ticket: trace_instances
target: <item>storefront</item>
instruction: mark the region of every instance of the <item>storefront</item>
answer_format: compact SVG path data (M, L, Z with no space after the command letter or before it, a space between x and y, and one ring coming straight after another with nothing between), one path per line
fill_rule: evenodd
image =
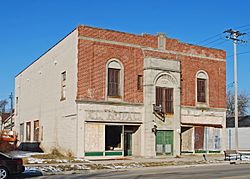
M137 107L132 107L130 106L125 108L119 106L95 105L95 111L90 105L86 106L82 105L84 110L83 116L85 116L84 127L84 157L94 157L125 156L141 156L141 134L142 136L141 127L142 123L141 106Z

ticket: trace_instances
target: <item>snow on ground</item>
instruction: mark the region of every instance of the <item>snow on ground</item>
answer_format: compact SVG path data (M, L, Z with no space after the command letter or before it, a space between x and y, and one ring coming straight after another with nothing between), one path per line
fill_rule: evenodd
M38 176L52 174L59 174L64 172L73 171L73 172L78 171L94 170L101 169L112 169L116 170L123 169L138 168L152 166L166 165L167 166L171 165L190 164L197 164L201 162L196 161L185 163L186 162L182 161L181 160L179 164L178 161L167 161L162 163L149 161L145 162L127 162L111 163L107 164L103 163L95 163L95 162L80 158L70 159L42 159L44 158L39 159L31 156L34 155L45 154L43 153L32 152L22 151L13 151L9 154L14 157L25 158L26 158L28 164L42 164L31 167L25 167L25 170L24 175L31 176ZM250 153L245 154L245 152L243 156L242 154L242 160L245 161L250 161ZM236 156L232 156L230 160L236 160Z
M244 160L250 160L250 155L242 155L241 159L242 157L242 160L246 161Z
M24 151L14 150L16 151L12 151L7 154L13 157L22 158L29 157L33 155L40 155L45 153L33 152L28 151Z

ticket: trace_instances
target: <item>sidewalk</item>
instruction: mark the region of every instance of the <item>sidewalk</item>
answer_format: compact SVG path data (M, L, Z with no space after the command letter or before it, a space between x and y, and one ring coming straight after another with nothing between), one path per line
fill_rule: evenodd
M182 166L182 167L202 165L228 165L231 163L228 161L224 161L224 155L218 154L213 155L206 155L206 159L201 155L183 155L177 158L172 156L158 156L155 158L150 158L128 157L120 158L116 157L103 159L99 158L93 158L89 160L81 160L81 162L77 162L73 161L69 162L51 163L40 163L26 164L26 172L30 172L39 171L44 175L59 174L82 173L91 172L99 170L110 169L114 170L121 169L127 169L147 167L155 167L159 166L174 167L178 167ZM236 161L237 164L241 163L244 161Z

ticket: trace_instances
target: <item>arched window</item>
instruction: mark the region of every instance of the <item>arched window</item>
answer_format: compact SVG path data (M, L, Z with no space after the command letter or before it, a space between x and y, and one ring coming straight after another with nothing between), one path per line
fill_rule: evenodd
M197 102L200 103L207 103L208 101L208 76L206 72L204 71L199 71L196 76L196 80L197 88L196 86Z
M108 61L107 66L107 95L108 97L121 98L123 95L123 67L121 63L116 59L112 59Z

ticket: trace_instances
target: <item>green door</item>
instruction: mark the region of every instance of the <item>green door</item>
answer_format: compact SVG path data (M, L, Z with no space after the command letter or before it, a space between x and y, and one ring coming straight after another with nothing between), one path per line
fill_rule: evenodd
M161 130L163 131L157 131L156 136L156 150L157 154L173 154L173 131L165 131Z

